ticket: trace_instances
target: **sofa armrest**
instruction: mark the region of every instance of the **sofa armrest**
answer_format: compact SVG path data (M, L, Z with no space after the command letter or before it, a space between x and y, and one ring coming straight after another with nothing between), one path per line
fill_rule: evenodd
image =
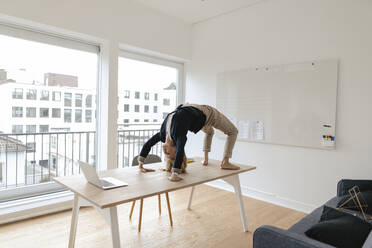
M256 248L335 248L329 245L310 238L304 235L302 235L278 228L271 226L261 226L254 232L253 241L253 247Z
M339 197L348 194L348 190L355 186L358 186L360 190L361 191L372 190L372 180L355 180L347 179L343 179L339 181L337 185L337 196Z

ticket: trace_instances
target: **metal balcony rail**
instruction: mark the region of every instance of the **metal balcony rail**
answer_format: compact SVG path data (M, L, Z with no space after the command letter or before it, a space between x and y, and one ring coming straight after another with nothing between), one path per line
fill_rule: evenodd
M39 184L51 181L53 177L60 176L76 175L80 173L80 169L78 163L79 160L95 165L96 155L96 131L83 131L81 132L60 132L5 134L0 132L0 190L20 187L23 186ZM118 130L117 155L117 166L118 168L131 166L133 158L139 154L143 144L153 135L159 131L158 129L140 129L125 130ZM161 143L153 147L151 153L162 157Z

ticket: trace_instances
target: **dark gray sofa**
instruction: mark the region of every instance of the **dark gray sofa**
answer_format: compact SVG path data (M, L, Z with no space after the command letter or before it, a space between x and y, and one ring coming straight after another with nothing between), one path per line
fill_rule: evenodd
M253 248L333 248L335 247L307 237L305 233L311 226L319 222L323 209L323 205L295 224L287 230L285 230L271 226L261 226L254 232L253 243ZM343 179L337 185L337 195L324 204L335 208L340 197L348 193L349 189L357 185L361 191L372 190L372 180L355 180Z

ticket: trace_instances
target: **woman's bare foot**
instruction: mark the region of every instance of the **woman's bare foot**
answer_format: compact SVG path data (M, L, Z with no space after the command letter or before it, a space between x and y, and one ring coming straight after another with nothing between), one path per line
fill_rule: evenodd
M178 174L173 172L169 178L167 178L171 181L176 182L182 180L182 178L178 176Z
M231 170L238 170L241 168L238 166L234 165L230 163L228 159L225 158L222 162L220 166L222 168L220 169Z
M153 172L156 170L152 169L146 168L143 167L143 163L139 163L139 167L140 171L144 173L149 172Z

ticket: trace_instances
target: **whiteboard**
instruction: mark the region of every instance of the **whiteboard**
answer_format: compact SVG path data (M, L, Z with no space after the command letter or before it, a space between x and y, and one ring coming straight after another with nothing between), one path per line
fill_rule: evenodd
M258 142L316 148L327 149L334 147L335 143L335 136L338 66L338 60L323 60L276 66L266 66L218 73L216 103L219 110L224 114L236 125L239 130L238 140L253 142Z

